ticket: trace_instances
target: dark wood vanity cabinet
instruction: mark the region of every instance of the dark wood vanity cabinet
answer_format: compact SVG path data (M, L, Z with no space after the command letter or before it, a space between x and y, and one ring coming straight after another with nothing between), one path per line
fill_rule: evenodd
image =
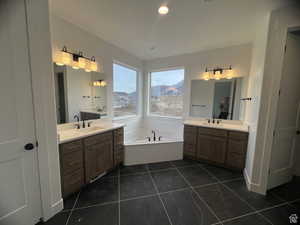
M60 145L60 159L61 177L61 181L63 197L67 196L79 190L84 184L85 183L84 178L84 155L83 144L81 140L77 141L73 141L65 144Z
M242 132L230 131L219 129L190 126L186 125L184 129L184 157L187 158L203 161L218 165L223 166L234 169L242 170L244 167L247 148L248 140L248 133Z
M107 132L105 133L89 137L84 139L85 153L85 182L87 183L94 179L101 174L110 169L113 167L113 132Z
M190 158L193 159L196 157L196 153L197 135L197 127L189 126L185 126L184 129L184 153L186 158Z
M245 165L245 161L247 152L248 138L248 133L239 132L235 132L231 131L230 133L229 131L228 146L227 156L226 165L229 167L235 168L239 168L243 169Z
M123 128L119 128L114 131L113 141L114 145L114 166L118 166L120 164L124 161L124 130Z
M84 138L66 143L60 144L59 148L60 150L60 161L61 175L62 193L64 198L69 195L81 189L80 188L89 183L94 179L105 172L111 170L124 161L124 133L123 128L119 128L112 131L107 132Z

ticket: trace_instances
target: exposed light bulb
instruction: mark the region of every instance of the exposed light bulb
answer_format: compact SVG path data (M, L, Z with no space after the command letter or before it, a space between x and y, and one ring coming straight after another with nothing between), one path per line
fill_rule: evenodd
M204 72L202 78L207 81L210 80L210 74L207 70L207 72Z
M158 10L159 14L164 15L168 14L169 10L169 8L165 5L161 5L163 6L160 6Z

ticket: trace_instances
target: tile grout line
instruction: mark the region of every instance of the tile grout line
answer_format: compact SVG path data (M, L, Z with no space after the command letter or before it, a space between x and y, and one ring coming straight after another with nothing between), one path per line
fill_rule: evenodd
M157 169L151 170L148 168L146 172L138 172L120 175L120 176L125 177L123 176L139 175L147 175L148 173L148 169L151 172L161 172L171 170L176 170L177 167L175 165L171 164L174 167L171 167L163 169ZM196 165L186 165L188 166L183 166L177 168L182 168L193 167ZM119 175L114 175L116 176L105 177L108 178L116 177ZM147 164L141 164L147 166L149 165Z
M255 211L239 216L223 220L222 222L227 222L237 219L245 217L252 215L259 214L259 216L261 212L276 208L286 205L287 205L287 202L285 202L274 206L259 210ZM267 221L269 222L268 219ZM217 222L216 224L218 224Z
M158 197L164 209L166 215L168 219L170 225L174 225L173 224L169 215L167 211L164 203L159 193L158 187L157 187L153 177L152 176L151 171L149 169L148 165L146 165L147 170L149 175L150 175L151 180L156 191Z
M203 166L200 165L201 167L202 168L209 174L215 178L219 183L221 185L232 193L239 199L247 205L250 209L254 210L253 213L256 214L257 214L263 217L266 221L272 225L274 225L271 221L262 214L251 205L245 200L243 199L236 193L224 184L227 182L223 182L212 173ZM241 218L247 216L247 214L245 214L238 218ZM228 182L230 182L229 180Z
M117 201L113 201L107 202L96 204L85 206L77 208L74 208L73 212L74 211L85 209L96 207L106 206L107 205L114 204L118 203L118 199Z
M272 225L274 225L269 219L262 214L259 212L261 211L259 211L249 203L241 197L234 191L225 185L226 184L221 183L221 185L232 193L242 201L246 204L253 210L254 210L254 212L261 216L268 222Z
M254 213L258 214L263 217L266 221L272 225L274 225L271 221L262 214L255 208L251 205L245 200L242 198L236 193L231 189L225 185L225 183L223 182L213 174L204 167L202 167L204 170L216 179L217 179L220 185L221 185L228 190L233 194L239 199L247 205L250 209L254 210L253 213L256 214ZM247 214L243 215L241 215L243 216L238 218L240 218L245 217Z
M81 190L80 190L77 196L73 206L70 212L67 220L65 225L68 225L70 219L73 213L75 207L79 199L80 193L81 195Z
M298 199L291 201L289 201L282 198L275 193L273 193L274 196L279 199L283 201L284 202L285 202L290 206L294 208L294 207L291 203L298 201L296 200Z
M157 193L153 194L140 196L131 198L127 198L122 200L120 199L120 202L122 202L130 201L133 200L146 198L151 197L158 196L159 194L161 195L171 193L182 191L190 189L191 188L180 188L182 189L170 190L172 191L160 192L158 195ZM118 200L116 201L112 201L96 204L91 205L77 208L74 208L74 211L79 210L90 208L103 206L117 203L119 202ZM61 211L64 212L69 212L73 210L71 209L69 210Z
M179 174L184 180L192 190L198 197L206 206L211 213L216 217L220 224L224 224L221 221L221 220L211 208L203 199L199 194L199 193L196 192L194 188L191 184L184 176L179 170L177 167L176 169Z

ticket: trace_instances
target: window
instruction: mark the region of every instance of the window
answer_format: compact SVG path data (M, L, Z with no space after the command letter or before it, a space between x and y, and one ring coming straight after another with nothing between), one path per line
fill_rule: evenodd
M184 69L178 69L174 70L169 70L157 72L150 72L150 86L149 111L150 115L164 116L169 117L181 117L183 112L183 96L184 74Z
M138 97L137 92L137 71L119 64L113 64L113 105L114 117L121 117L128 116L137 115L137 101Z

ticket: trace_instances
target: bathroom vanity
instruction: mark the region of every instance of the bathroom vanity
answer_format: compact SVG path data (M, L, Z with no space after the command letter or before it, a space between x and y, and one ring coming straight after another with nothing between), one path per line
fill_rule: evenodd
M62 189L62 194L64 198L69 195L81 189L80 188L89 183L99 176L105 174L104 173L113 169L123 162L124 158L124 133L122 125L110 125L112 126L83 128L80 130L66 130L61 132L59 148L60 154L61 181Z
M243 170L245 165L245 160L247 151L248 139L248 127L243 125L237 124L210 124L206 121L198 121L188 120L184 122L184 157L190 159L197 160L232 169L239 170Z

